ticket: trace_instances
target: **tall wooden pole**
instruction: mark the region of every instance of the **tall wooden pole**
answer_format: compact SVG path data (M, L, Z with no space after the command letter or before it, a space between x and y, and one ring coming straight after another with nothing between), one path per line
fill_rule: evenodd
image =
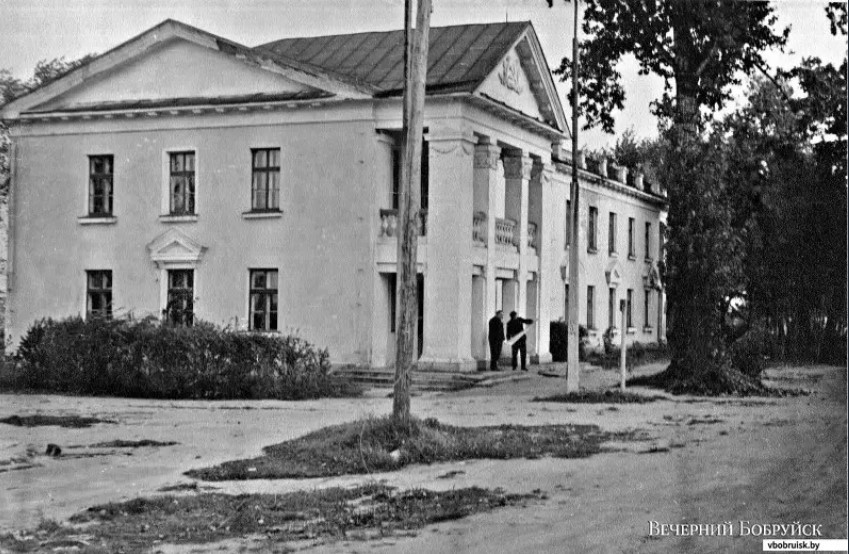
M566 392L576 392L580 389L579 334L579 300L580 296L579 265L580 261L579 254L580 242L579 238L580 226L580 190L578 176L578 130L579 96L578 74L579 66L578 31L578 21L579 17L578 0L572 0L574 4L574 20L572 78L572 178L570 192L571 216L571 237L569 255L569 278L568 301L569 307L568 322L567 373Z
M620 345L620 390L625 393L626 387L626 382L627 366L626 368L627 354L626 338L627 330L627 323L626 310L631 308L626 300L620 300L621 322Z
M405 47L405 76L403 100L403 159L401 174L397 279L399 290L397 317L395 380L393 400L393 418L397 424L406 427L410 426L410 372L414 365L415 329L417 318L417 245L421 220L420 205L423 117L430 23L431 0L419 0L415 28L411 29L411 0L405 0L405 36L407 40Z

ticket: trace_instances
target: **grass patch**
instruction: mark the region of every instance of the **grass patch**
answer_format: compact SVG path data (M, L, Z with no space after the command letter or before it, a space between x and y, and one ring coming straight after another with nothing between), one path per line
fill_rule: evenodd
M165 486L156 490L159 492L192 492L197 493L206 490L214 490L215 487L201 486L198 482L194 481L190 483L180 483L173 485Z
M652 402L659 400L666 400L665 397L655 395L649 396L618 390L592 391L587 390L577 392L563 393L545 397L534 397L533 402L550 402L595 404L599 403L604 404L628 404L633 403L640 404Z
M172 446L180 444L178 442L172 441L167 441L163 442L149 439L145 439L134 441L130 441L118 439L111 441L97 443L90 446L92 448L129 448L152 447Z
M13 415L5 418L0 419L0 423L22 427L57 426L68 428L85 428L90 427L95 424L104 423L115 424L115 421L91 417L71 416L55 416L41 415L23 416Z
M231 461L214 467L189 471L186 476L213 481L270 478L308 478L395 470L410 464L425 464L472 459L538 458L546 455L566 458L585 457L598 452L602 443L611 436L593 425L576 425L457 427L442 424L433 419L415 420L409 430L401 429L388 417L371 418L325 428L296 439L264 448L264 456L251 459Z
M71 526L47 522L34 531L0 537L0 550L8 549L13 552L48 552L63 546L82 553L144 552L162 544L205 544L251 535L272 543L309 539L335 540L389 536L396 532L415 530L432 523L455 519L505 506L525 503L539 497L534 495L511 495L479 488L470 488L441 492L422 490L399 491L382 485L368 485L350 489L336 488L279 495L259 494L234 496L215 493L135 499L130 501L96 506L71 518Z

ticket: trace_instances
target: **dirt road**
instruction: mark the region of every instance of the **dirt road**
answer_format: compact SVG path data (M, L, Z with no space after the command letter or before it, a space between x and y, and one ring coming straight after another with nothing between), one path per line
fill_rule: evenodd
M772 385L806 389L813 394L781 398L739 399L671 398L650 403L609 406L529 402L535 396L564 389L563 380L538 377L493 388L446 394L426 394L413 399L414 414L462 425L573 423L594 423L607 430L637 430L638 441L609 445L611 451L585 459L487 460L413 467L393 473L325 479L212 483L222 492L285 491L380 480L394 486L442 489L470 486L501 487L510 492L544 491L549 498L524 508L507 508L429 527L412 537L394 537L390 540L297 546L314 552L760 552L763 537L741 536L741 520L749 524L820 524L821 538L846 538L846 369L820 366L769 370ZM300 402L167 402L10 395L0 396L0 417L40 413L88 416L114 421L79 429L0 426L0 531L32 526L43 518L62 519L93 504L153 494L161 487L187 481L182 471L259 453L262 446L289 439L325 425L390 410L390 401L380 391L365 399ZM732 524L731 536L693 537L652 535L650 524ZM247 539L195 548L163 549L167 552L261 551L269 546ZM584 386L598 389L616 382L616 373L593 370L585 374ZM115 440L177 441L178 445L130 447L89 446ZM62 445L63 455L55 458L43 455L47 443Z

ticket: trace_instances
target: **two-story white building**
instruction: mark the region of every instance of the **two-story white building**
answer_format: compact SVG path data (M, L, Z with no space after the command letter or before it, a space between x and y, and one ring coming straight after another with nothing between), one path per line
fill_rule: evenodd
M13 139L9 229L7 335L16 343L36 319L84 314L161 316L186 325L196 318L239 328L292 332L329 349L333 363L383 367L394 361L398 157L403 73L403 34L399 31L279 40L253 49L169 19L53 82L1 108L0 116L10 124ZM418 342L421 367L469 371L487 362L486 323L498 307L538 320L529 333L529 354L542 361L549 360L549 322L566 317L568 247L581 248L581 317L597 344L620 298L630 300L629 341L654 342L663 337L663 298L657 274L665 199L622 168L582 166L581 244L570 246L567 225L571 165L559 146L569 138L566 119L533 27L527 22L433 27L428 65L422 203L426 211L419 245L420 299Z

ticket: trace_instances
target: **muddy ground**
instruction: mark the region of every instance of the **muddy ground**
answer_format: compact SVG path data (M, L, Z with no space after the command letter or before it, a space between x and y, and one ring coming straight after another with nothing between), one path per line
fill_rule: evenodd
M409 467L398 472L322 479L200 483L200 488L230 493L277 492L379 481L398 488L421 487L439 490L477 485L519 493L542 490L548 498L530 507L511 507L429 527L415 535L382 540L318 544L311 542L289 546L312 552L762 552L762 537L740 536L740 521L761 524L800 522L821 525L822 538L846 538L846 368L816 366L769 369L769 384L811 393L779 398L716 398L669 397L652 403L616 405L537 403L532 398L564 391L565 380L532 375L530 380L454 393L428 393L412 398L413 414L459 425L590 423L610 431L635 431L633 441L606 445L607 451L586 459L484 460ZM37 415L102 419L89 427L0 425L0 533L31 527L46 519L62 520L94 504L159 494L162 488L191 483L183 471L259 454L263 446L291 439L317 428L391 410L386 390L376 390L361 399L294 402L260 401L203 402L81 398L53 396L0 395L0 418ZM705 537L658 536L650 534L650 523L733 524L733 536ZM213 545L158 548L163 552L205 552L268 551L269 545L259 536ZM617 382L616 372L589 368L583 375L583 386L600 390ZM659 371L661 364L637 369L638 374ZM62 449L58 456L46 454L49 443Z

